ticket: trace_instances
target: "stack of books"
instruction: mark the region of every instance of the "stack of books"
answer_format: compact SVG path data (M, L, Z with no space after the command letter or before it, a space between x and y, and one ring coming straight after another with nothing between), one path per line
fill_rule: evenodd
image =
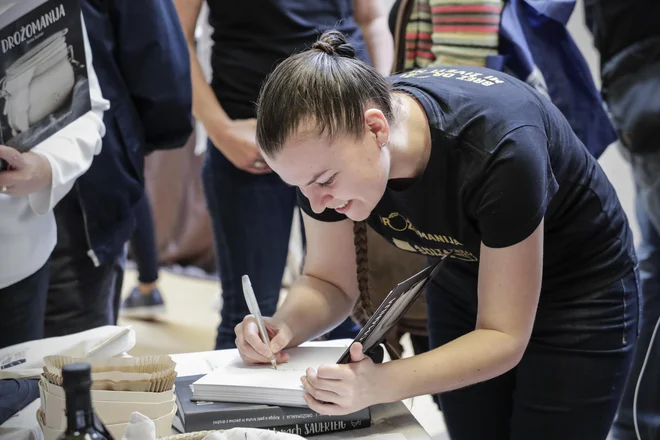
M229 429L237 427L246 427L266 429L308 437L320 434L365 428L371 426L371 414L369 408L343 416L323 416L306 407L296 407L250 403L214 402L194 399L192 384L204 376L197 376L184 376L177 379L176 384L176 401L178 409L173 422L173 427L181 433Z

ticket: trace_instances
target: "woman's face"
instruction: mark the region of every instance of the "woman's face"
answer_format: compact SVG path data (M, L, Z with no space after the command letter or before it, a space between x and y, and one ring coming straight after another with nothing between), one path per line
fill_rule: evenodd
M309 201L314 212L320 213L327 209L333 209L355 221L365 220L376 206L385 192L390 170L390 151L386 144L388 129L387 122L377 109L376 121L369 121L368 111L365 115L365 133L359 140L348 136L329 140L304 127L288 139L280 152L273 157L264 157L268 164L288 185L298 186Z

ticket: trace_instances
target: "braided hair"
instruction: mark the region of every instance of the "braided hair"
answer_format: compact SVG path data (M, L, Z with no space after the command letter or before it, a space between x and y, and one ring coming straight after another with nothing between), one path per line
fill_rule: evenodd
M353 312L353 319L359 324L363 326L370 317L372 305L371 300L369 281L368 241L367 236L367 225L365 221L354 222L353 230L354 232L354 242L356 257L356 272L359 290L359 299Z

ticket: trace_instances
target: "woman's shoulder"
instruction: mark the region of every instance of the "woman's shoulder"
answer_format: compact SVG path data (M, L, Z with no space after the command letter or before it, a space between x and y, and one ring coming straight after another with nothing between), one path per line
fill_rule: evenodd
M403 91L410 91L418 90L428 95L453 113L459 112L463 108L476 108L485 107L495 110L493 115L504 117L520 108L531 107L540 107L538 100L540 96L534 89L522 81L506 73L482 67L428 67L403 73L390 77L393 89Z
M431 128L440 132L444 137L457 139L480 148L496 142L511 131L523 126L535 126L542 129L546 126L547 112L541 97L531 87L509 75L486 68L443 67L419 69L392 77L392 90L407 93L413 96L423 107L428 118Z

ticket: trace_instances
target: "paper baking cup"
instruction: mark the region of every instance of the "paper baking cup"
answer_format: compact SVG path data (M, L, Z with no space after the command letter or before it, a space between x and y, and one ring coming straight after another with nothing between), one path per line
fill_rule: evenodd
M46 356L44 360L46 370L54 374L61 376L61 370L64 365L72 363L81 362L90 364L92 373L112 372L141 373L152 374L152 378L168 376L175 369L176 363L168 356L161 355L157 356L146 356L122 358L113 357L111 358L77 358L66 356Z
M91 388L93 390L139 392L145 392L160 393L172 389L178 373L174 372L167 377L146 381L122 380L118 381L102 380L93 380ZM62 376L55 376L49 373L43 373L44 379L52 384L59 386L63 386Z
M144 392L122 391L91 390L92 401L129 402L158 403L167 401L171 401L174 395L174 385L172 388L162 392ZM65 399L65 393L62 387L47 381L42 380L45 390L49 393Z
M61 373L63 365L76 362L86 362L90 364L92 369L91 377L93 382L92 390L132 391L141 392L162 392L172 388L176 377L175 362L168 356L150 356L131 358L84 359L65 356L49 356L44 358L43 376L48 382L62 387L63 381Z

